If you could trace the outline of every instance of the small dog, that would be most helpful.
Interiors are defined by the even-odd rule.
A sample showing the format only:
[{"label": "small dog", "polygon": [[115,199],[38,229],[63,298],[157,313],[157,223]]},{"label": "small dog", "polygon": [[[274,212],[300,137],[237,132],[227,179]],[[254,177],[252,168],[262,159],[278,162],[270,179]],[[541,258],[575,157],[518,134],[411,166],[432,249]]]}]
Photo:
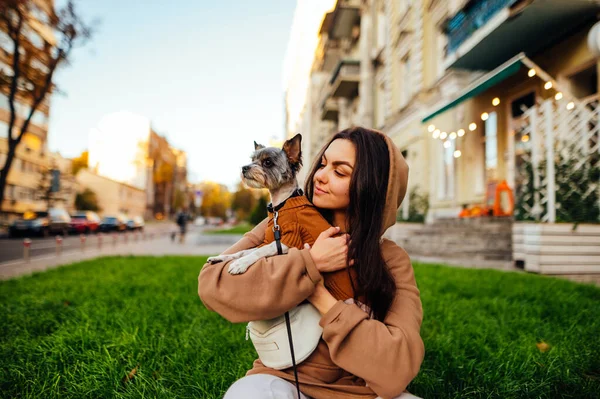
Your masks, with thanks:
[{"label": "small dog", "polygon": [[[301,134],[297,135],[286,141],[281,149],[273,147],[268,148],[255,142],[255,151],[252,156],[252,163],[242,167],[242,181],[250,188],[267,188],[270,193],[272,207],[275,208],[299,191],[296,175],[302,165],[301,152]],[[228,255],[222,255],[208,258],[208,262],[213,263],[224,261],[236,260],[229,265],[228,271],[232,274],[242,274],[254,263],[261,258],[278,254],[275,240],[267,245],[263,244],[259,247]],[[284,254],[288,252],[289,246],[285,245],[282,238],[281,246]],[[279,221],[279,226],[283,222]]]},{"label": "small dog", "polygon": [[[242,180],[248,186],[254,188],[266,188],[270,191],[269,219],[264,241],[260,246],[233,254],[215,256],[208,258],[208,262],[213,263],[232,261],[228,268],[229,274],[242,274],[252,265],[261,258],[277,255],[278,253],[274,235],[275,215],[281,232],[281,245],[284,255],[292,247],[302,249],[305,244],[313,245],[320,233],[331,227],[330,223],[326,220],[300,190],[296,176],[302,165],[301,144],[301,134],[297,135],[286,141],[281,149],[272,147],[267,148],[254,142],[255,148],[251,163],[242,167]],[[353,284],[350,280],[357,276],[352,266],[349,270],[344,269],[324,274],[324,284],[336,299],[346,300],[353,297]]]}]

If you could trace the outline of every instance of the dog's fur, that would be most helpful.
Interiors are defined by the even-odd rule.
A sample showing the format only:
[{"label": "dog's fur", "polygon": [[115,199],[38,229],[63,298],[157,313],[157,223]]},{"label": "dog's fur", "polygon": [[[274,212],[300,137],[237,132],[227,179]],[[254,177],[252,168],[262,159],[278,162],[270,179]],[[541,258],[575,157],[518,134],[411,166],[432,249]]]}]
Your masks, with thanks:
[{"label": "dog's fur", "polygon": [[[302,165],[301,148],[301,134],[297,135],[286,141],[281,149],[273,147],[266,147],[255,142],[255,150],[252,156],[252,163],[242,167],[242,180],[248,187],[257,188],[267,188],[270,194],[272,207],[275,207],[286,200],[299,188],[296,176]],[[253,264],[261,258],[276,255],[278,250],[274,241],[267,245],[263,244],[259,247],[238,252],[234,254],[217,256],[208,258],[208,262],[213,263],[224,261],[236,260],[229,265],[228,271],[232,274],[242,274]],[[289,247],[282,243],[280,243],[284,254],[288,252]]]}]

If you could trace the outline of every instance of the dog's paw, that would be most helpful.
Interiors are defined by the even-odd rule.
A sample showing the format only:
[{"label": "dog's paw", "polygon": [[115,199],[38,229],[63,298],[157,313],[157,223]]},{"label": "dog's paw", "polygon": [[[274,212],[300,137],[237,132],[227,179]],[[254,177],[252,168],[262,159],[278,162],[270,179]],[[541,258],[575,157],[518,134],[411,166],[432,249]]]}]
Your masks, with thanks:
[{"label": "dog's paw", "polygon": [[243,257],[234,261],[230,264],[228,268],[228,272],[233,275],[240,274],[244,273],[250,266],[253,263],[249,263],[246,259],[245,261]]},{"label": "dog's paw", "polygon": [[209,257],[207,260],[208,263],[213,264],[221,262],[227,261],[229,257],[226,255],[219,255],[221,256],[217,256]]}]

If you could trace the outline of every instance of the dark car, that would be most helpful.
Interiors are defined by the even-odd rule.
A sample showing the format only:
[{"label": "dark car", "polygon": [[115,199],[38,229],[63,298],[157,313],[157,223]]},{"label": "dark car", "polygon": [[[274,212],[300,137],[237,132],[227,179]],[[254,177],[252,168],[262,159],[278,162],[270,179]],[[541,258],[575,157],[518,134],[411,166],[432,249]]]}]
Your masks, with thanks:
[{"label": "dark car", "polygon": [[17,237],[31,235],[37,235],[47,237],[51,234],[59,234],[66,235],[69,230],[71,219],[68,213],[63,209],[52,208],[48,212],[42,211],[29,211],[24,213],[22,217],[18,219],[9,226],[9,237]]},{"label": "dark car", "polygon": [[122,215],[118,215],[110,216],[105,216],[100,223],[99,227],[99,231],[104,232],[108,232],[115,231],[119,232],[127,230],[127,220]]},{"label": "dark car", "polygon": [[89,211],[82,211],[71,215],[70,231],[73,233],[82,234],[97,232],[99,228],[101,220],[99,216],[95,212]]},{"label": "dark car", "polygon": [[130,230],[136,230],[143,231],[145,223],[143,218],[140,216],[135,216],[127,221],[127,229]]}]

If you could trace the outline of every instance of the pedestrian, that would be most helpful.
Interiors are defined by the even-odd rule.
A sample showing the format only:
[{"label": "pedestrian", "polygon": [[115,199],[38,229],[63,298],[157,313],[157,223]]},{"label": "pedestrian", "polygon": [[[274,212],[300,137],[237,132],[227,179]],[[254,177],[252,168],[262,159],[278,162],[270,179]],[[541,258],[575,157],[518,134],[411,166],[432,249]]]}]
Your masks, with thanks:
[{"label": "pedestrian", "polygon": [[[308,358],[297,366],[298,378],[303,398],[403,398],[415,397],[404,390],[419,371],[424,355],[424,347],[420,332],[422,320],[422,306],[409,255],[394,242],[382,237],[383,233],[396,222],[396,213],[406,193],[408,178],[408,167],[399,150],[385,134],[369,129],[355,127],[338,132],[322,149],[306,179],[305,190],[307,197],[333,226],[318,237],[313,246],[302,249],[290,248],[287,254],[260,259],[242,275],[232,275],[227,272],[228,262],[205,264],[198,278],[199,296],[208,309],[215,311],[233,323],[270,319],[280,315],[307,299],[321,314],[322,336],[316,349]],[[278,370],[266,367],[258,358],[245,376],[234,383],[225,394],[225,399],[274,397],[281,398],[295,397],[294,375],[293,368]],[[337,301],[323,284],[323,273],[353,267],[356,276],[353,280],[354,297]],[[266,219],[224,253],[233,253],[262,244],[267,223]],[[349,234],[350,239],[335,236],[338,231]]]},{"label": "pedestrian", "polygon": [[184,244],[187,227],[187,225],[189,217],[187,213],[187,209],[184,208],[178,212],[176,219],[176,222],[179,227],[179,244]]}]

